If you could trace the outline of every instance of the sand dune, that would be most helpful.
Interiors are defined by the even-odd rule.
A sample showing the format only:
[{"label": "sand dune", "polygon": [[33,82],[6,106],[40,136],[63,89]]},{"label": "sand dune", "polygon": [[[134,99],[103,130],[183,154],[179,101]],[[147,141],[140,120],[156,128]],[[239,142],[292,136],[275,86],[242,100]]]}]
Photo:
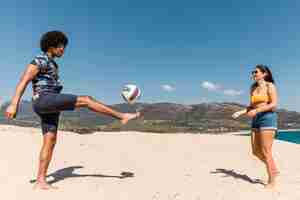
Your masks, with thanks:
[{"label": "sand dune", "polygon": [[127,132],[117,133],[99,133],[88,135],[80,135],[68,132],[60,132],[53,160],[49,170],[49,181],[60,189],[49,191],[37,191],[32,189],[35,176],[37,171],[38,155],[41,144],[41,135],[39,129],[0,125],[0,146],[1,150],[0,171],[1,200],[15,200],[29,199],[34,200],[72,199],[141,200],[203,200],[264,199],[296,200],[300,199],[300,163],[298,159],[300,152],[300,145],[280,141],[276,141],[274,145],[274,155],[281,171],[280,183],[277,191],[268,191],[264,189],[262,181],[266,179],[264,166],[250,155],[249,137],[231,134],[223,135],[167,134],[158,134]]}]

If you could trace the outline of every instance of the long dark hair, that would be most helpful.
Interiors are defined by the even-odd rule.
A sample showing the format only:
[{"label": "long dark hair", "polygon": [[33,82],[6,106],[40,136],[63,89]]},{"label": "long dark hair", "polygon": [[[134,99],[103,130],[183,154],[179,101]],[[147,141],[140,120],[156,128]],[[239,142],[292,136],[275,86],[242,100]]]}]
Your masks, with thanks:
[{"label": "long dark hair", "polygon": [[[266,76],[264,78],[265,81],[268,82],[275,84],[275,82],[271,71],[269,67],[265,65],[261,64],[257,64],[255,68],[260,70],[261,72],[266,73]],[[253,91],[258,85],[258,84],[256,81],[253,85],[252,83],[251,89],[252,93]]]}]

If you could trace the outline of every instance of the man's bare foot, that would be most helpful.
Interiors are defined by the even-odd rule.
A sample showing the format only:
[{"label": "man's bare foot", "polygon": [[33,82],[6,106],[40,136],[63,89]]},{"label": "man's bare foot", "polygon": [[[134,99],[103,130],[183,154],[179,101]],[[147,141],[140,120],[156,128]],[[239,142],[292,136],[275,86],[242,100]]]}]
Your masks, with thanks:
[{"label": "man's bare foot", "polygon": [[138,113],[125,113],[123,114],[123,118],[121,119],[121,123],[124,125],[128,123],[128,121],[135,119],[139,117],[140,117],[140,112],[136,112]]},{"label": "man's bare foot", "polygon": [[33,189],[45,190],[58,189],[58,187],[53,186],[49,184],[46,182],[38,182],[34,185]]}]

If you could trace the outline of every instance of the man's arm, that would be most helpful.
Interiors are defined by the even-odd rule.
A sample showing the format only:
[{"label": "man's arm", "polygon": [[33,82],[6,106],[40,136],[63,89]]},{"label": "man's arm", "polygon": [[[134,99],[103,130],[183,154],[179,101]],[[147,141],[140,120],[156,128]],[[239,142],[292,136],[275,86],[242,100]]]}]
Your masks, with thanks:
[{"label": "man's arm", "polygon": [[12,119],[10,118],[14,118],[17,112],[17,111],[19,104],[21,98],[29,82],[33,80],[34,77],[38,74],[39,70],[37,66],[32,64],[29,64],[26,69],[21,78],[16,88],[15,93],[11,101],[11,103],[8,107],[6,111],[6,117]]}]

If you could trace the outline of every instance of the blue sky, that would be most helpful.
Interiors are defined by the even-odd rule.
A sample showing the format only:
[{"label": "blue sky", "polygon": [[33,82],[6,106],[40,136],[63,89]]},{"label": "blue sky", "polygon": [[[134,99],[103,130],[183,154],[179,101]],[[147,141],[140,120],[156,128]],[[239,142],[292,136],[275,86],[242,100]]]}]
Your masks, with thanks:
[{"label": "blue sky", "polygon": [[[19,78],[25,67],[39,51],[39,40],[42,33],[51,30],[62,30],[69,36],[70,43],[66,50],[65,56],[57,61],[60,66],[60,73],[64,87],[64,92],[85,95],[91,95],[107,104],[121,103],[120,90],[125,83],[136,83],[142,90],[141,102],[170,102],[190,104],[204,102],[220,102],[227,101],[247,104],[249,89],[251,83],[250,74],[255,64],[261,63],[270,65],[277,83],[281,108],[300,111],[300,92],[298,88],[300,84],[300,54],[297,50],[300,46],[300,16],[299,12],[300,2],[293,0],[282,1],[276,0],[245,1],[237,0],[186,1],[170,0],[160,1],[156,0],[148,1],[135,0],[87,1],[56,0],[39,2],[30,0],[21,2],[13,1],[2,3],[0,22],[2,26],[1,36],[2,40],[0,50],[1,58],[0,101],[9,100],[13,94]],[[30,85],[23,98],[29,99],[31,94]]]}]

